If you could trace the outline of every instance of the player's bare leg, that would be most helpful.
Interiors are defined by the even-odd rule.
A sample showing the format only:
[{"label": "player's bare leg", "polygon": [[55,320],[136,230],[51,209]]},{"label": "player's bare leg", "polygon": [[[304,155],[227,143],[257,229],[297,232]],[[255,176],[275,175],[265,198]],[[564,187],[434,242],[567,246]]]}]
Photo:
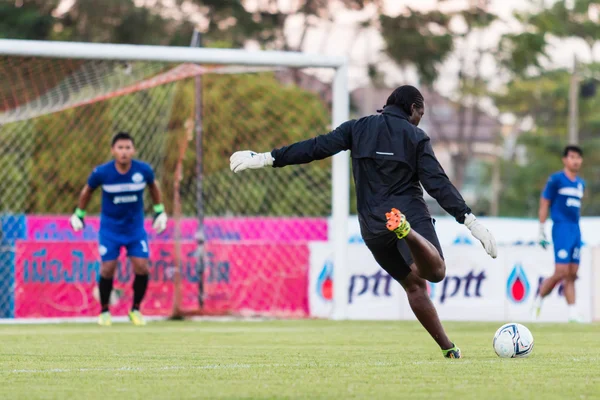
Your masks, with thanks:
[{"label": "player's bare leg", "polygon": [[133,285],[133,290],[134,294],[132,307],[129,316],[130,320],[136,325],[145,325],[145,321],[140,311],[140,306],[147,289],[149,277],[149,269],[148,258],[129,257],[134,270],[135,277]]},{"label": "player's bare leg", "polygon": [[444,279],[446,268],[444,261],[436,247],[426,239],[416,232],[410,229],[410,225],[403,214],[398,210],[394,208],[388,213],[386,213],[387,224],[387,228],[395,233],[399,239],[404,239],[408,245],[415,262],[415,270],[420,277],[431,282],[439,282]]},{"label": "player's bare leg", "polygon": [[100,297],[101,311],[98,321],[98,325],[109,326],[112,324],[109,308],[111,292],[112,293],[114,276],[117,266],[118,261],[115,260],[102,262],[100,272],[100,276],[98,284]]},{"label": "player's bare leg", "polygon": [[575,282],[577,277],[578,267],[580,267],[576,264],[570,264],[568,267],[567,273],[564,279],[564,294],[566,301],[568,305],[575,305]]},{"label": "player's bare leg", "polygon": [[569,264],[556,264],[555,271],[553,275],[545,279],[540,286],[539,295],[542,299],[543,298],[550,294],[556,285],[562,281],[567,277],[569,268]]},{"label": "player's bare leg", "polygon": [[533,315],[534,319],[538,318],[541,311],[542,304],[544,297],[550,294],[556,285],[567,278],[569,271],[569,264],[555,264],[555,270],[553,275],[543,280],[540,286],[537,296],[534,301],[533,310]]},{"label": "player's bare leg", "polygon": [[570,264],[569,266],[567,275],[563,281],[564,285],[564,294],[569,308],[568,315],[569,321],[574,322],[582,322],[582,319],[577,310],[575,303],[576,303],[575,284],[577,277],[579,266],[578,264]]},{"label": "player's bare leg", "polygon": [[[440,347],[447,358],[461,358],[460,350],[450,340],[446,334],[439,318],[436,310],[427,292],[426,281],[418,276],[414,273],[410,273],[407,277],[400,282],[406,292],[411,309],[419,321]],[[412,264],[411,269],[414,270],[416,264]]]}]

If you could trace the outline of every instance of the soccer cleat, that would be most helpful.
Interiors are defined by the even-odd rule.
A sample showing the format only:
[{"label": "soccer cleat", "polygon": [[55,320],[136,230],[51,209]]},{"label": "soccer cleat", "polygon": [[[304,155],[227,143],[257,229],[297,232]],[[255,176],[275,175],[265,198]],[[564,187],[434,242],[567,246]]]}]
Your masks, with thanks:
[{"label": "soccer cleat", "polygon": [[453,342],[453,347],[449,349],[445,350],[442,350],[443,356],[446,358],[454,359],[458,359],[462,358],[462,355],[460,350]]},{"label": "soccer cleat", "polygon": [[387,229],[395,233],[398,239],[402,239],[406,237],[409,233],[411,228],[406,218],[398,209],[392,208],[390,212],[386,213],[386,217],[387,221],[386,225]]},{"label": "soccer cleat", "polygon": [[571,308],[571,306],[569,307],[568,316],[568,322],[571,323],[584,323],[584,320],[582,316],[578,313],[576,309]]},{"label": "soccer cleat", "polygon": [[139,326],[146,325],[146,323],[143,316],[140,312],[139,310],[134,310],[129,312],[129,318],[132,323]]},{"label": "soccer cleat", "polygon": [[533,321],[534,321],[538,320],[541,313],[541,306],[535,306],[532,308],[531,315]]},{"label": "soccer cleat", "polygon": [[101,326],[110,326],[112,325],[111,316],[110,312],[106,311],[108,312],[103,312],[99,315],[98,320],[98,324]]}]

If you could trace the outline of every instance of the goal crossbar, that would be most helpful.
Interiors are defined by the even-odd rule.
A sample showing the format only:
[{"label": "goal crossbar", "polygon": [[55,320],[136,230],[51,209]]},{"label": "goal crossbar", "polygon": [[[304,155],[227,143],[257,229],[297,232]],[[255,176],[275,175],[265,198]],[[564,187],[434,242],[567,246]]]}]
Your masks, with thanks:
[{"label": "goal crossbar", "polygon": [[275,65],[289,67],[305,68],[312,67],[337,68],[346,65],[346,57],[330,56],[297,52],[267,51],[251,51],[238,49],[195,48],[176,46],[158,46],[92,43],[50,41],[34,41],[10,39],[1,39],[0,44],[0,54],[5,55],[20,56],[66,58],[91,59],[107,59],[128,61],[149,61],[188,62],[219,65],[230,64],[264,66],[270,66]]}]

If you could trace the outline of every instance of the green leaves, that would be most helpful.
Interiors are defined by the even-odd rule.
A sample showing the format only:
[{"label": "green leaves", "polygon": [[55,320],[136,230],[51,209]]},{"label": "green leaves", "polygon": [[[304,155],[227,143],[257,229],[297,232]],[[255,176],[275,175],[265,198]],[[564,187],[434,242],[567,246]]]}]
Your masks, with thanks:
[{"label": "green leaves", "polygon": [[593,59],[592,48],[600,37],[600,21],[595,13],[600,13],[600,0],[574,0],[574,9],[567,9],[565,1],[557,1],[549,8],[544,8],[531,14],[523,13],[515,13],[515,18],[523,24],[523,32],[503,35],[500,46],[501,52],[501,64],[510,71],[522,75],[529,73],[539,73],[542,69],[541,62],[548,59],[547,48],[549,41],[552,37],[561,39],[572,38],[578,38],[587,44]]},{"label": "green leaves", "polygon": [[0,3],[0,38],[20,39],[41,40],[46,39],[51,35],[53,27],[56,21],[52,15],[43,11],[35,5],[26,4],[19,8],[15,7],[14,2],[4,3]]},{"label": "green leaves", "polygon": [[436,11],[425,13],[409,10],[409,14],[392,17],[381,15],[380,20],[383,37],[386,43],[386,52],[399,66],[415,65],[422,80],[427,84],[433,83],[438,75],[439,67],[453,49],[454,43],[452,35],[449,29],[450,16]]},{"label": "green leaves", "polygon": [[[562,150],[567,143],[568,111],[568,97],[570,78],[569,70],[552,70],[535,77],[522,77],[514,79],[507,85],[506,90],[495,98],[496,104],[501,111],[513,113],[520,120],[531,120],[531,128],[519,138],[519,143],[527,152],[527,163],[523,166],[512,160],[507,161],[503,166],[502,179],[504,186],[501,196],[501,215],[520,216],[535,216],[537,212],[537,202],[547,176],[554,171],[562,169],[561,156]],[[587,182],[588,188],[582,211],[584,215],[594,215],[600,212],[600,195],[594,195],[600,191],[600,168],[600,141],[596,135],[600,130],[600,118],[597,111],[600,106],[600,96],[597,92],[593,97],[579,100],[579,122],[581,145],[585,152],[582,176]],[[592,64],[585,69],[590,72],[600,71],[600,65]]]},{"label": "green leaves", "polygon": [[546,49],[547,43],[544,34],[529,32],[515,34],[507,34],[502,37],[499,46],[499,55],[498,60],[504,68],[518,75],[523,75],[533,67],[537,72],[542,69],[542,63],[549,58]]},{"label": "green leaves", "polygon": [[[183,180],[181,184],[181,198],[184,215],[195,215],[197,175],[194,132],[189,132],[189,122],[194,120],[194,80],[190,79],[23,121],[0,126],[0,167],[5,177],[0,184],[0,210],[36,213],[70,213],[80,191],[93,167],[110,160],[110,139],[117,130],[129,130],[136,140],[137,157],[154,165],[164,195],[164,202],[170,213],[173,209],[174,176],[181,138],[191,134],[183,164]],[[205,210],[208,215],[293,215],[326,216],[331,213],[331,159],[293,168],[265,169],[235,175],[229,169],[229,157],[236,150],[250,149],[262,152],[328,132],[330,128],[330,115],[327,107],[318,96],[292,85],[283,86],[273,72],[253,74],[225,75],[211,74],[202,76],[203,99],[202,132]],[[97,192],[88,209],[93,215],[99,211],[101,197]]]}]

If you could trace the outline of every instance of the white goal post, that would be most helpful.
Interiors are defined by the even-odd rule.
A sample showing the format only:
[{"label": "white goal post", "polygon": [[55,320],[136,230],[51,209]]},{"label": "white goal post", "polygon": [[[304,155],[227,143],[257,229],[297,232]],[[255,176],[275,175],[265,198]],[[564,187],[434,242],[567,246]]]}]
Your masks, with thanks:
[{"label": "white goal post", "polygon": [[[183,62],[214,65],[264,66],[298,68],[330,68],[335,70],[332,86],[332,129],[349,119],[348,60],[344,57],[338,57],[304,53],[269,51],[250,51],[238,49],[219,49],[135,45],[63,42],[12,40],[2,39],[0,43],[0,56],[83,59],[167,62]],[[328,232],[328,239],[334,250],[334,270],[333,289],[336,293],[334,306],[333,319],[345,319],[348,299],[347,286],[347,250],[348,246],[347,229],[349,212],[350,178],[349,152],[341,152],[332,158],[332,223]],[[267,151],[270,149],[255,149],[259,151]]]}]

